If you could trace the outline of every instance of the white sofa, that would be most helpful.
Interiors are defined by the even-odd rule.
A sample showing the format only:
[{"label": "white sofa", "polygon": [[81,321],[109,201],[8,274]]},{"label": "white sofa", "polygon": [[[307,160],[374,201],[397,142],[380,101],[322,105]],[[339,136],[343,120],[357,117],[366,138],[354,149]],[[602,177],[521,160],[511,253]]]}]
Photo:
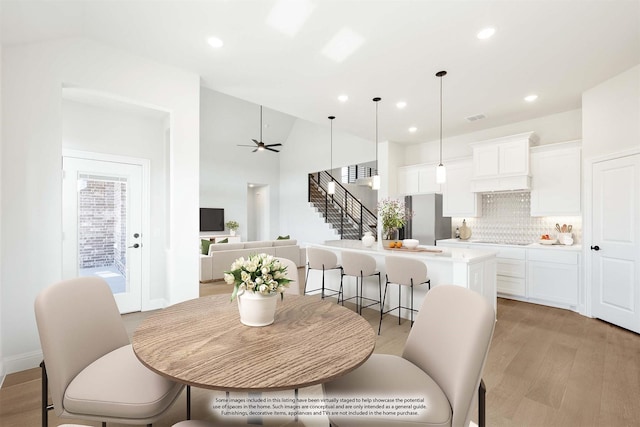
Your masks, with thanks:
[{"label": "white sofa", "polygon": [[224,271],[228,271],[235,260],[241,257],[247,257],[253,254],[264,253],[292,260],[299,267],[303,267],[306,262],[306,250],[298,245],[296,239],[288,239],[284,240],[279,240],[259,241],[235,243],[214,243],[209,246],[209,251],[207,255],[200,254],[200,282],[205,282],[224,278]]}]

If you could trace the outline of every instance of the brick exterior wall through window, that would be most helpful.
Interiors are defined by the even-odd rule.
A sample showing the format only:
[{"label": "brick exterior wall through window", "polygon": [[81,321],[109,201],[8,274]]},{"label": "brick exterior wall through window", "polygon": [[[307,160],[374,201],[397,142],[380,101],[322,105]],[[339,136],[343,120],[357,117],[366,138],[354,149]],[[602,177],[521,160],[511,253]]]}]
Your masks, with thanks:
[{"label": "brick exterior wall through window", "polygon": [[78,192],[78,207],[79,223],[78,235],[79,269],[88,268],[114,266],[124,275],[126,267],[126,182],[102,180],[89,177],[84,177],[86,186]]}]

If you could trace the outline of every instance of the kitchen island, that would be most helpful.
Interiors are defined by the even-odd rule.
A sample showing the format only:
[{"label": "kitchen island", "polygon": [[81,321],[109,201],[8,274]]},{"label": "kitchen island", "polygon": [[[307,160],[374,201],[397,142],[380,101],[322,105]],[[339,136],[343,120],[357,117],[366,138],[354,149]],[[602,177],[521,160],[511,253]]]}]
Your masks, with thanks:
[{"label": "kitchen island", "polygon": [[[321,244],[311,244],[307,245],[330,250],[337,254],[340,263],[342,251],[356,251],[368,254],[375,258],[378,270],[381,274],[383,289],[385,280],[385,256],[389,255],[416,258],[425,262],[432,287],[445,284],[452,284],[468,288],[484,296],[495,310],[497,302],[496,279],[496,251],[480,249],[458,248],[441,248],[433,246],[418,246],[424,250],[441,252],[412,251],[405,249],[384,249],[378,241],[371,247],[365,247],[360,240],[335,240],[325,242]],[[378,299],[377,278],[365,278],[365,285],[363,289],[363,297]],[[427,284],[414,286],[414,306],[419,308],[428,289]],[[355,279],[345,276],[344,283],[345,299],[355,296]],[[388,291],[385,306],[385,310],[398,305],[397,294],[394,284]],[[337,272],[326,272],[326,286],[338,290],[340,277]],[[322,272],[317,270],[309,270],[309,282],[319,283]],[[410,292],[402,292],[402,305],[408,306]],[[401,317],[409,318],[408,310],[402,310]],[[318,286],[309,285],[310,290]]]}]

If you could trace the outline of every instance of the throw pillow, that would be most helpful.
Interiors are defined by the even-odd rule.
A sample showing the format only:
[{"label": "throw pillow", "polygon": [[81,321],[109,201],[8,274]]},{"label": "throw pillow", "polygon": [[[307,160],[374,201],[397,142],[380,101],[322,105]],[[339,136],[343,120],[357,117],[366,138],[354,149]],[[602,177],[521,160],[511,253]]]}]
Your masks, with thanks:
[{"label": "throw pillow", "polygon": [[209,246],[213,243],[208,239],[201,239],[201,253],[204,255],[208,255],[209,250]]},{"label": "throw pillow", "polygon": [[290,235],[285,235],[287,236],[278,236],[276,240],[288,240],[290,239]]},{"label": "throw pillow", "polygon": [[223,239],[215,243],[228,243],[228,238],[224,238],[226,239]]}]

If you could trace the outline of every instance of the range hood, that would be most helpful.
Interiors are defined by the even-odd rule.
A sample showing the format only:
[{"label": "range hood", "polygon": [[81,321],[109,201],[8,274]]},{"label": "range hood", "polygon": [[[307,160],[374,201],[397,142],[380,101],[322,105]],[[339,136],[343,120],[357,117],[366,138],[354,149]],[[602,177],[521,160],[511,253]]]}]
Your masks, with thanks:
[{"label": "range hood", "polygon": [[471,184],[472,191],[477,193],[498,192],[531,191],[530,162],[530,146],[535,145],[539,139],[532,131],[520,134],[478,142],[470,144],[473,150],[473,170]]}]

